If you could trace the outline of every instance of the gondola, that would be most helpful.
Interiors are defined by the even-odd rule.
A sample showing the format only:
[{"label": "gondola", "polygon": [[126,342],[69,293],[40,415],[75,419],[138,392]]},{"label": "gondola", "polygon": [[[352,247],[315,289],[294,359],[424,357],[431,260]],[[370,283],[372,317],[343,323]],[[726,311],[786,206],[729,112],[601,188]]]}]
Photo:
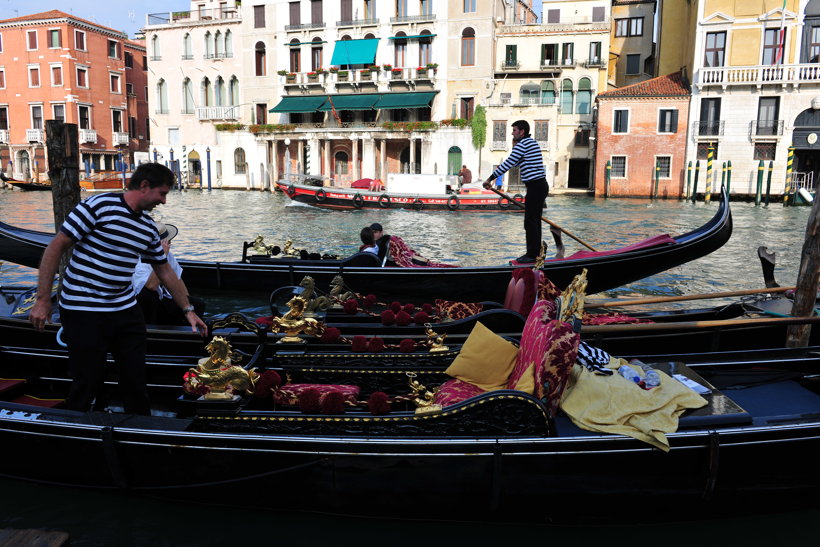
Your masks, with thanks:
[{"label": "gondola", "polygon": [[13,187],[23,191],[51,191],[52,187],[50,183],[36,182],[27,182],[12,180],[5,180],[5,182]]},{"label": "gondola", "polygon": [[[398,268],[382,267],[376,256],[369,253],[358,253],[341,260],[304,259],[296,257],[248,257],[238,262],[214,262],[178,260],[184,269],[183,280],[190,289],[225,290],[268,292],[285,285],[296,285],[305,275],[313,277],[318,286],[328,286],[336,275],[342,274],[348,286],[358,292],[372,292],[386,298],[393,296],[417,300],[445,295],[448,299],[467,301],[503,301],[505,288],[514,269],[525,267],[512,265],[454,268]],[[543,269],[544,273],[559,286],[565,286],[584,268],[589,270],[589,294],[621,286],[704,256],[721,247],[730,237],[732,230],[731,212],[724,190],[722,200],[714,217],[698,229],[676,237],[662,236],[619,249],[597,252],[582,251],[562,259],[546,260]],[[28,230],[0,223],[0,259],[36,268],[45,247],[54,235]]]}]

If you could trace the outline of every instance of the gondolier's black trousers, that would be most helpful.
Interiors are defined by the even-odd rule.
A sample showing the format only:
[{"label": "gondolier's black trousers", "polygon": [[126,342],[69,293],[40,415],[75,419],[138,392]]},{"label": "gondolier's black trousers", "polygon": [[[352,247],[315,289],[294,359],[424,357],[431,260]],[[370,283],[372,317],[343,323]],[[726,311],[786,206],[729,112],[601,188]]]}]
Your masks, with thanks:
[{"label": "gondolier's black trousers", "polygon": [[540,252],[542,239],[542,214],[544,202],[549,192],[549,187],[545,178],[529,181],[524,183],[526,188],[524,222],[526,238],[526,254],[534,258],[538,256]]},{"label": "gondolier's black trousers", "polygon": [[102,401],[107,365],[107,355],[110,350],[116,364],[121,395],[126,413],[150,415],[150,406],[146,388],[145,358],[146,348],[146,330],[144,318],[140,308],[137,304],[127,309],[114,312],[91,312],[60,309],[65,341],[68,346],[72,383],[66,405],[70,410],[89,411],[96,397],[98,408]]}]

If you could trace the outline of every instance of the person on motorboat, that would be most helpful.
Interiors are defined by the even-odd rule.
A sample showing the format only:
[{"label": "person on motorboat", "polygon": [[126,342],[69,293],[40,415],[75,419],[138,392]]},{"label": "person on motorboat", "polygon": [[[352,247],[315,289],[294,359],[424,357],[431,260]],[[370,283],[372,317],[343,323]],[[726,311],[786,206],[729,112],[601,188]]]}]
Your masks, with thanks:
[{"label": "person on motorboat", "polygon": [[[133,278],[134,291],[137,295],[137,301],[141,308],[146,322],[151,324],[174,325],[183,325],[187,324],[184,312],[176,303],[168,290],[160,281],[150,264],[144,263],[140,260],[137,265]],[[172,239],[178,234],[178,228],[174,225],[157,222],[157,230],[160,235],[162,248],[176,276],[180,279],[183,271],[170,248]],[[195,313],[200,317],[204,314],[205,302],[201,299],[189,295],[189,300],[195,309]]]},{"label": "person on motorboat", "polygon": [[451,264],[436,262],[424,257],[408,246],[401,237],[384,233],[381,223],[374,223],[370,225],[377,245],[379,258],[383,260],[387,254],[387,261],[386,265],[391,266],[411,268],[426,267],[458,267]]},{"label": "person on motorboat", "polygon": [[360,247],[360,252],[367,252],[379,255],[379,249],[375,242],[373,230],[370,226],[365,226],[360,233],[360,237],[363,244]]},{"label": "person on motorboat", "polygon": [[163,251],[156,225],[148,214],[155,206],[165,203],[175,178],[171,170],[159,163],[144,163],[134,172],[124,193],[104,193],[95,195],[81,202],[71,211],[43,254],[40,265],[36,301],[30,313],[30,321],[39,332],[43,330],[52,313],[51,299],[53,282],[63,255],[73,247],[73,251],[63,277],[59,303],[64,336],[68,349],[72,383],[66,403],[68,410],[91,411],[92,403],[102,395],[106,373],[108,351],[113,355],[118,371],[125,413],[150,415],[150,405],[147,393],[145,359],[147,334],[143,314],[136,302],[132,279],[138,260],[149,263],[177,302],[194,332],[207,333],[207,326],[194,311],[184,285],[174,272]]},{"label": "person on motorboat", "polygon": [[541,150],[538,144],[530,135],[530,125],[524,120],[518,120],[512,124],[512,135],[514,146],[509,156],[485,181],[483,185],[486,189],[490,190],[494,180],[516,166],[520,167],[521,179],[526,187],[524,223],[526,238],[526,253],[516,260],[522,264],[534,263],[540,251],[542,234],[541,225],[541,213],[545,199],[549,191]]}]

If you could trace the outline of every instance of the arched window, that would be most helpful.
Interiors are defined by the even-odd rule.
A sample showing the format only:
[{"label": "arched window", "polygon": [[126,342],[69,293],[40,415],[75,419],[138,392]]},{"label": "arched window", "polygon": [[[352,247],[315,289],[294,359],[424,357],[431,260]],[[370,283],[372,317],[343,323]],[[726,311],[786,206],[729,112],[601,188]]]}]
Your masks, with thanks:
[{"label": "arched window", "polygon": [[228,59],[233,57],[232,38],[232,34],[230,30],[225,31],[225,40],[224,38],[225,46],[225,55]]},{"label": "arched window", "polygon": [[295,38],[290,41],[290,45],[289,55],[290,63],[290,72],[297,73],[301,71],[300,67],[301,65],[301,52],[300,43],[299,39]]},{"label": "arched window", "polygon": [[266,47],[264,42],[260,41],[255,44],[255,76],[266,76]]},{"label": "arched window", "polygon": [[205,54],[205,58],[208,59],[213,58],[214,52],[214,48],[213,37],[209,30],[207,31],[204,36]]},{"label": "arched window", "polygon": [[572,81],[568,79],[563,79],[561,86],[560,106],[562,114],[571,114],[573,110],[573,86]]},{"label": "arched window", "polygon": [[311,67],[313,71],[317,70],[322,67],[323,61],[323,54],[322,39],[319,37],[314,37],[312,41],[311,48]]},{"label": "arched window", "polygon": [[161,52],[159,36],[155,35],[152,38],[152,52],[153,60],[161,60]]},{"label": "arched window", "polygon": [[521,86],[520,91],[520,97],[519,104],[538,104],[539,100],[538,101],[540,89],[538,85],[533,83],[529,83]]},{"label": "arched window", "polygon": [[209,78],[203,77],[201,84],[201,95],[200,104],[205,107],[209,106],[213,106],[213,89]]},{"label": "arched window", "polygon": [[448,151],[447,168],[447,175],[457,175],[461,169],[462,163],[462,152],[460,148],[456,146],[451,146]]},{"label": "arched window", "polygon": [[161,114],[169,114],[168,104],[167,85],[164,79],[160,79],[157,83],[157,106],[156,113]]},{"label": "arched window", "polygon": [[246,158],[244,149],[240,148],[237,148],[234,153],[234,158],[235,174],[246,174],[247,170]]},{"label": "arched window", "polygon": [[394,48],[394,67],[405,67],[407,63],[407,44],[406,33],[401,31],[396,34],[396,38],[393,42]]},{"label": "arched window", "polygon": [[194,111],[194,103],[193,88],[191,80],[189,78],[185,78],[183,82],[182,90],[183,108],[183,113],[188,114],[192,114]]},{"label": "arched window", "polygon": [[215,82],[214,90],[215,92],[215,98],[214,102],[215,106],[223,106],[226,104],[225,87],[224,81],[222,77],[218,76]]},{"label": "arched window", "polygon": [[375,39],[375,35],[372,33],[367,33],[364,38],[367,39]]},{"label": "arched window", "polygon": [[232,76],[229,82],[229,103],[232,107],[239,104],[239,84],[237,76]]},{"label": "arched window", "polygon": [[475,66],[475,30],[469,27],[464,29],[461,35],[461,66]]},{"label": "arched window", "polygon": [[345,35],[340,39],[343,41],[348,41],[352,40],[351,36],[349,35]]},{"label": "arched window", "polygon": [[541,82],[541,104],[550,105],[555,104],[556,100],[556,95],[555,84],[551,81],[545,80]]},{"label": "arched window", "polygon": [[592,99],[591,80],[585,77],[579,80],[576,105],[576,113],[581,114],[589,114],[591,111],[591,97]]},{"label": "arched window", "polygon": [[190,33],[186,33],[183,38],[183,58],[188,60],[193,59],[192,39]]},{"label": "arched window", "polygon": [[424,67],[432,62],[432,37],[429,30],[423,30],[420,34],[421,38],[419,38],[419,67]]},{"label": "arched window", "polygon": [[215,48],[214,50],[216,58],[224,58],[224,39],[222,34],[220,31],[216,31],[214,38],[214,42]]},{"label": "arched window", "polygon": [[338,151],[334,156],[334,174],[339,175],[347,175],[349,171],[349,167],[348,154],[343,151]]}]

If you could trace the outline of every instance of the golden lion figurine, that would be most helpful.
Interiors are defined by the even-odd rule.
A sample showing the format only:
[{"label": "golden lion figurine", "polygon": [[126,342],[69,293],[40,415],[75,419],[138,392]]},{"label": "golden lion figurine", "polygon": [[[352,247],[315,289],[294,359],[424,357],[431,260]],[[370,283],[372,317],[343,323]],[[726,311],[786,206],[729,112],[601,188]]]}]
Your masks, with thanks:
[{"label": "golden lion figurine", "polygon": [[229,342],[224,338],[217,336],[205,347],[210,356],[199,360],[197,367],[189,369],[184,377],[185,383],[184,388],[187,393],[204,393],[205,400],[231,399],[236,394],[252,394],[254,385],[258,378],[258,374],[253,370],[246,370],[239,366],[232,365],[232,360],[239,360],[237,355],[233,352]]}]

